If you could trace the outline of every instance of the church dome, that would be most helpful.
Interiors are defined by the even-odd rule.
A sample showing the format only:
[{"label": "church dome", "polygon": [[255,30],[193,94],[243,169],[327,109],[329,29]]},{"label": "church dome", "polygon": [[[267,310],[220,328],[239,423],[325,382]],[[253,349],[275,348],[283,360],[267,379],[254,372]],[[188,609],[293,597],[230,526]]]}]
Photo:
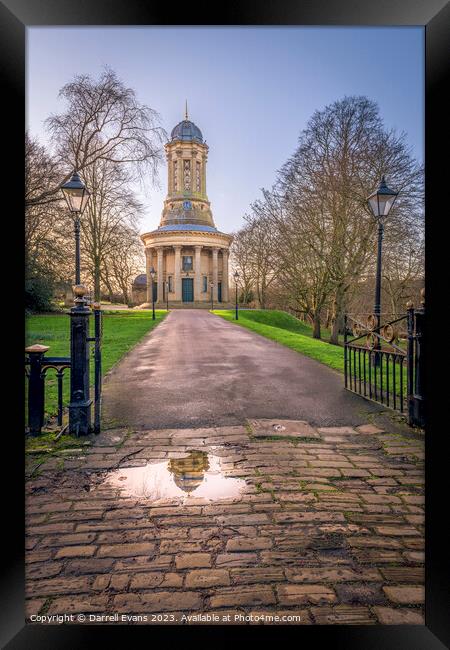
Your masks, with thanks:
[{"label": "church dome", "polygon": [[204,139],[200,130],[194,123],[187,119],[185,119],[174,127],[171,133],[171,140],[196,141],[202,143]]}]

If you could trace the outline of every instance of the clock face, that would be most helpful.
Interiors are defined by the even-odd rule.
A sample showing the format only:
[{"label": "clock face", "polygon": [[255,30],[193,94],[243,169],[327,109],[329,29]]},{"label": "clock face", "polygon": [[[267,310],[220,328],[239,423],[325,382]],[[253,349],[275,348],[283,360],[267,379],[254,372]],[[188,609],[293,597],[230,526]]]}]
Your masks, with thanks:
[{"label": "clock face", "polygon": [[186,200],[186,201],[183,202],[183,209],[186,210],[190,210],[192,207],[191,201]]}]

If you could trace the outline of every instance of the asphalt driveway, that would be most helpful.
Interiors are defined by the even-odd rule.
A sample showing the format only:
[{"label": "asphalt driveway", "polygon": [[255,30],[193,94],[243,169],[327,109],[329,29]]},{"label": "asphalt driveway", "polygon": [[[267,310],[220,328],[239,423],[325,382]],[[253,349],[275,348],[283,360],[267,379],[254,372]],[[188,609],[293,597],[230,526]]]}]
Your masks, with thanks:
[{"label": "asphalt driveway", "polygon": [[346,391],[344,387],[342,374],[296,352],[203,310],[173,310],[153,332],[148,335],[114,368],[105,380],[103,396],[103,413],[106,421],[136,429],[178,428],[242,424],[248,418],[272,418],[303,419],[316,426],[355,426],[367,422],[367,413],[381,411],[380,407]]}]

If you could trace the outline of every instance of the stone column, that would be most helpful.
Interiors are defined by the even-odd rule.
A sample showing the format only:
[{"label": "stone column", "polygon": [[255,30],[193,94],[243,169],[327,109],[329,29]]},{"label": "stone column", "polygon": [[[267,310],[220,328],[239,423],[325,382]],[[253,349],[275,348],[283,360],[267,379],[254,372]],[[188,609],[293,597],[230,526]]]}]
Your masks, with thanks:
[{"label": "stone column", "polygon": [[153,251],[149,248],[145,248],[146,260],[146,267],[147,289],[147,294],[146,301],[150,304],[152,301],[152,278],[150,274],[150,271],[152,267],[153,255]]},{"label": "stone column", "polygon": [[202,184],[201,191],[203,196],[206,197],[206,163],[207,159],[206,155],[202,155],[202,160],[201,175],[202,179],[201,186]]},{"label": "stone column", "polygon": [[229,281],[228,258],[228,250],[222,248],[222,299],[226,304],[229,300]]},{"label": "stone column", "polygon": [[163,284],[164,280],[163,275],[163,259],[164,251],[163,247],[158,247],[157,250],[157,302],[160,303],[164,302],[163,291]]},{"label": "stone column", "polygon": [[175,294],[175,301],[182,301],[181,274],[181,253],[182,245],[175,245],[174,248],[175,252],[174,271],[174,280],[175,288],[174,286]]},{"label": "stone column", "polygon": [[214,302],[218,302],[218,248],[212,248],[212,256],[213,276],[212,274],[213,280],[213,296]]},{"label": "stone column", "polygon": [[195,278],[194,283],[195,284],[194,289],[194,301],[200,301],[201,299],[201,254],[202,246],[199,245],[195,247],[194,275]]}]

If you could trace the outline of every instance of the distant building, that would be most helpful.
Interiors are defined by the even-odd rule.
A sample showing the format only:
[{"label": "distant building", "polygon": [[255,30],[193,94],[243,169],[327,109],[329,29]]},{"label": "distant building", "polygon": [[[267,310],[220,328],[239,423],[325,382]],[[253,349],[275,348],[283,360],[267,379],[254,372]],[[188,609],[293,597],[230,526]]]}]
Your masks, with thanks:
[{"label": "distant building", "polygon": [[131,290],[133,304],[140,304],[146,302],[147,292],[147,279],[146,274],[139,274],[134,280],[132,284],[132,292]]},{"label": "distant building", "polygon": [[[206,191],[206,167],[208,147],[200,130],[188,117],[186,108],[185,119],[173,128],[170,141],[165,145],[168,168],[168,190],[159,227],[155,230],[141,235],[146,255],[146,303],[152,303],[151,271],[152,266],[156,272],[153,290],[156,303],[165,304],[167,289],[171,307],[191,303],[199,306],[210,302],[212,287],[214,303],[227,303],[229,299],[229,274],[228,267],[229,249],[233,236],[218,231],[215,225]],[[137,288],[143,285],[139,275],[132,286]]]}]

